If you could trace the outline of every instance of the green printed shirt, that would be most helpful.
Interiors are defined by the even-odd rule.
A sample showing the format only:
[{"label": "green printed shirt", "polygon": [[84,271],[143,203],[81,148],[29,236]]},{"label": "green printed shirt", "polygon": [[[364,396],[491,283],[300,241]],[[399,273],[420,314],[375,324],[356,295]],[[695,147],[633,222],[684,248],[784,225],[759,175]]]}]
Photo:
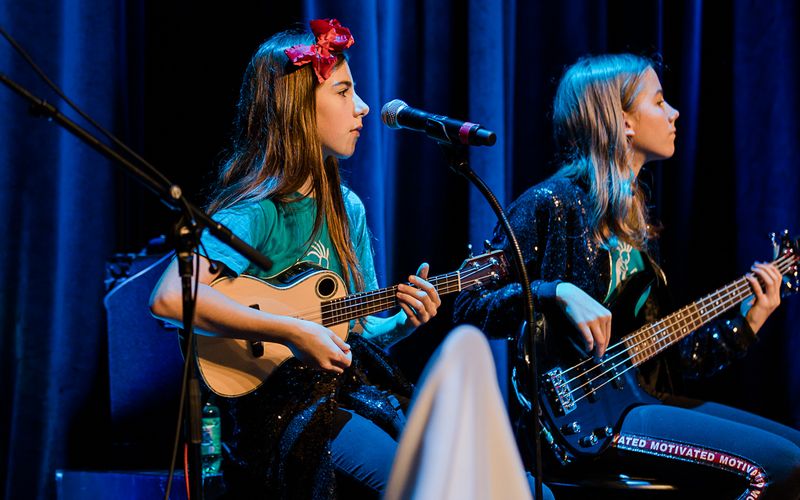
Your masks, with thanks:
[{"label": "green printed shirt", "polygon": [[[244,273],[264,279],[278,274],[299,261],[306,261],[330,270],[342,277],[342,269],[332,244],[327,225],[324,221],[318,234],[310,241],[317,209],[316,200],[309,197],[301,199],[298,194],[298,200],[287,203],[276,203],[270,199],[238,204],[220,211],[213,218],[229,228],[234,234],[270,259],[274,266],[265,272],[205,231],[201,239],[210,259],[220,262],[238,275]],[[349,220],[351,235],[367,291],[377,289],[377,281],[374,267],[370,234],[367,227],[364,205],[355,193],[343,186],[343,196]]]},{"label": "green printed shirt", "polygon": [[[604,247],[609,253],[611,257],[611,264],[610,281],[608,293],[605,299],[606,303],[614,294],[618,286],[626,279],[636,273],[645,270],[645,264],[641,252],[627,242],[621,241],[613,235]],[[637,304],[635,313],[637,313],[644,303],[649,295],[650,289],[648,288],[639,300]]]}]

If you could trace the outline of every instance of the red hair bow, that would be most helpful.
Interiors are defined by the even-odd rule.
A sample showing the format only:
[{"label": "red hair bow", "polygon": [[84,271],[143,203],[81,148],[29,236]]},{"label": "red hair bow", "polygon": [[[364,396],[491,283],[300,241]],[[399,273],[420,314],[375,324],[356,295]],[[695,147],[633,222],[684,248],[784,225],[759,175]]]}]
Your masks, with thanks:
[{"label": "red hair bow", "polygon": [[355,44],[349,29],[343,26],[335,19],[318,19],[310,21],[311,30],[316,37],[316,43],[310,46],[306,45],[296,45],[284,51],[295,66],[302,66],[311,62],[319,82],[322,83],[329,78],[336,64],[336,57],[334,53],[341,52]]}]

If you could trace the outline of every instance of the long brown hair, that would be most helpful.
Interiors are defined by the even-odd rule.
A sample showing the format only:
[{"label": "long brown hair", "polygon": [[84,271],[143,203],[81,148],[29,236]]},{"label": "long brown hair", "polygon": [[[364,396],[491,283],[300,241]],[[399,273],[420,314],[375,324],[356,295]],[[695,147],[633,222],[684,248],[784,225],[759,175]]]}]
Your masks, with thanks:
[{"label": "long brown hair", "polygon": [[[286,31],[274,35],[258,48],[247,67],[243,78],[234,126],[233,144],[227,158],[220,166],[217,182],[208,207],[209,212],[213,213],[241,202],[251,202],[271,198],[278,203],[291,203],[300,199],[294,196],[310,178],[311,184],[310,194],[316,199],[317,209],[313,230],[307,243],[311,242],[326,222],[346,283],[353,282],[357,290],[363,290],[364,284],[350,234],[350,226],[343,198],[338,162],[335,157],[323,158],[322,147],[317,131],[316,110],[316,90],[318,83],[311,64],[300,67],[291,66],[284,50],[298,44],[310,45],[316,42],[312,34],[299,31]],[[337,66],[345,61],[345,55],[339,54]]]},{"label": "long brown hair", "polygon": [[557,175],[581,179],[588,184],[591,195],[590,225],[596,242],[607,243],[613,235],[641,249],[657,230],[649,222],[644,192],[633,174],[625,132],[623,112],[631,112],[642,87],[642,79],[646,71],[654,66],[654,62],[646,58],[630,54],[616,54],[581,58],[566,70],[559,84],[554,103],[553,120],[556,143],[566,160]]}]

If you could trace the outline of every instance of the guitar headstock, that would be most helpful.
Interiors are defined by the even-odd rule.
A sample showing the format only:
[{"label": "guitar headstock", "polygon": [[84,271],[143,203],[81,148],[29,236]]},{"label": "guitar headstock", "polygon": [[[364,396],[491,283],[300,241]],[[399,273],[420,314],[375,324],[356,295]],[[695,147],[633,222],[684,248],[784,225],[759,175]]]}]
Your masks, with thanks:
[{"label": "guitar headstock", "polygon": [[782,292],[782,297],[800,291],[800,273],[798,269],[798,260],[800,260],[799,244],[798,239],[793,239],[789,237],[788,230],[784,230],[779,237],[774,233],[769,234],[773,244],[775,258],[774,263],[783,275],[783,280],[784,286]]},{"label": "guitar headstock", "polygon": [[461,289],[464,290],[483,286],[487,284],[496,284],[506,279],[508,275],[508,264],[505,256],[502,250],[496,250],[466,259],[458,269],[460,275]]}]

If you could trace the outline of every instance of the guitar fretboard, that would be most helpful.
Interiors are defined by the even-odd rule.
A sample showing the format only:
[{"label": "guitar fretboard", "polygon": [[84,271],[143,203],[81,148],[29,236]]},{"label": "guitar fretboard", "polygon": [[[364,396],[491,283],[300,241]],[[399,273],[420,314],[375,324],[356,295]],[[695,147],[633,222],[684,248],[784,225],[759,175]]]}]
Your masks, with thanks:
[{"label": "guitar fretboard", "polygon": [[[398,302],[396,297],[398,285],[378,290],[358,293],[343,297],[322,302],[321,306],[322,314],[322,325],[328,327],[373,314],[387,310],[397,306]],[[435,287],[439,295],[443,295],[460,291],[462,287],[460,271],[449,273],[432,278],[428,281]]]},{"label": "guitar fretboard", "polygon": [[[623,339],[634,365],[639,365],[685,337],[695,330],[737,305],[752,293],[749,283],[744,276],[729,284],[661,319],[630,334]],[[793,255],[786,255],[772,262],[779,270],[783,274],[790,270],[796,259]]]}]

